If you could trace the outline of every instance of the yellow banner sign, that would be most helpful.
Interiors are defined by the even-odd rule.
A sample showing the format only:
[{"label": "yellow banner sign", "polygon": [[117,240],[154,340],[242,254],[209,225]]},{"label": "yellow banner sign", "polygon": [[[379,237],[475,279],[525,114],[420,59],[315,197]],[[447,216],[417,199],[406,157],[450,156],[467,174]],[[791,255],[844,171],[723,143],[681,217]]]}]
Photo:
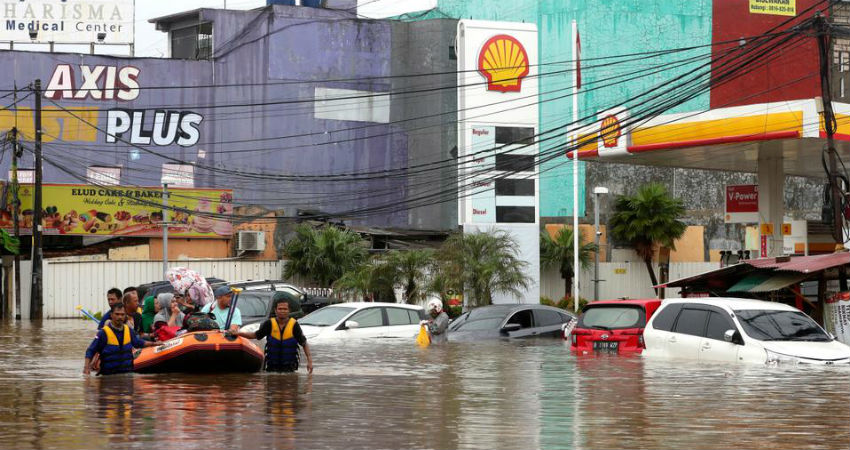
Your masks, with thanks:
[{"label": "yellow banner sign", "polygon": [[[42,201],[43,208],[42,225],[45,234],[66,235],[162,236],[162,188],[99,187],[101,186],[51,184],[43,186]],[[175,209],[168,210],[169,236],[182,237],[230,238],[233,232],[232,222],[215,216],[232,214],[232,190],[194,189],[169,189],[169,206]],[[21,185],[19,191],[21,205],[18,219],[21,234],[31,234],[33,222],[33,185]],[[9,188],[5,208],[0,213],[0,227],[10,231],[13,227],[11,192]]]},{"label": "yellow banner sign", "polygon": [[749,0],[749,13],[789,16],[796,16],[796,0]]}]

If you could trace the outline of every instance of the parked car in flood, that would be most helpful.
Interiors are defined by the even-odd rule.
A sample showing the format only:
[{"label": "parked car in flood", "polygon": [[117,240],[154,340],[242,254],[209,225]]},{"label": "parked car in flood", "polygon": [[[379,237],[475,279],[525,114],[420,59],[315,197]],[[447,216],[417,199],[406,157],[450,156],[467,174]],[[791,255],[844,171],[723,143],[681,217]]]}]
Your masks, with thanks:
[{"label": "parked car in flood", "polygon": [[780,303],[746,299],[724,298],[700,298],[696,299],[675,299],[665,300],[644,331],[646,346],[643,356],[650,358],[678,359],[704,361],[761,363],[774,364],[850,364],[850,347],[837,341],[811,318],[796,308]]},{"label": "parked car in flood", "polygon": [[491,305],[476,308],[459,316],[449,325],[448,340],[486,339],[503,338],[547,337],[562,337],[564,327],[576,318],[564,310],[543,305],[525,304],[507,304],[505,305]]},{"label": "parked car in flood", "polygon": [[419,322],[427,317],[422,306],[394,303],[364,302],[344,303],[326,306],[307,315],[298,321],[306,338],[311,342],[336,341],[369,338],[410,338],[412,343],[420,328]]},{"label": "parked car in flood", "polygon": [[570,334],[571,350],[579,354],[602,353],[620,354],[629,353],[640,353],[645,347],[643,332],[647,321],[661,305],[661,300],[655,299],[631,299],[627,300],[612,300],[592,302],[584,307],[576,325]]}]

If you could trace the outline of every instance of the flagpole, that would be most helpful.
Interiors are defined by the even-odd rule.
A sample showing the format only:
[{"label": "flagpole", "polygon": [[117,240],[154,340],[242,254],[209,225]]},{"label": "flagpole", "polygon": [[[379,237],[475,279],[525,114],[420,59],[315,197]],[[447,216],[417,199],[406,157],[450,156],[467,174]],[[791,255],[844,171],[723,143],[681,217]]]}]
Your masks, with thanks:
[{"label": "flagpole", "polygon": [[[578,164],[579,160],[578,155],[578,147],[577,144],[573,150],[573,159],[572,163],[573,171],[573,279],[573,291],[574,311],[578,313],[579,307],[579,287],[580,281],[579,258],[579,237],[578,216],[579,212],[578,201]],[[578,82],[579,78],[578,33],[576,20],[572,20],[572,53],[574,61],[573,82],[573,128],[577,130],[579,117],[578,104]],[[575,142],[579,142],[577,132]]]}]

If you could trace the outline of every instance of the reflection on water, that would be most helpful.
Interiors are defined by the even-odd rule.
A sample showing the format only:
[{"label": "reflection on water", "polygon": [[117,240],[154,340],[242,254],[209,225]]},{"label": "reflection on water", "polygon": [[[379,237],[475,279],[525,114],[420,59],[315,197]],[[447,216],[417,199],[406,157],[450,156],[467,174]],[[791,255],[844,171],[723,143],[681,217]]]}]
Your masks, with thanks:
[{"label": "reflection on water", "polygon": [[92,324],[82,321],[46,321],[41,325],[25,323],[0,325],[0,448],[150,448],[157,443],[182,448],[613,448],[847,448],[850,441],[850,370],[843,368],[736,366],[661,363],[634,357],[572,357],[563,341],[461,342],[423,349],[406,340],[314,346],[315,373],[232,375],[138,375],[84,378],[81,374],[84,349],[94,334]]}]

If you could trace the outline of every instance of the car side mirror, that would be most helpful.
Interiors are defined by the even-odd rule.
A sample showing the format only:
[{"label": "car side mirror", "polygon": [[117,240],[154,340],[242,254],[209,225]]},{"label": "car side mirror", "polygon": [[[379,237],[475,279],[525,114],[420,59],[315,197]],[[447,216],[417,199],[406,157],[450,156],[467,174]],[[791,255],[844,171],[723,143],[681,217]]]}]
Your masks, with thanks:
[{"label": "car side mirror", "polygon": [[344,323],[345,329],[354,329],[359,328],[359,323],[355,321],[351,320],[349,320]]},{"label": "car side mirror", "polygon": [[509,323],[502,327],[500,331],[504,333],[507,333],[517,331],[521,329],[521,325],[516,323]]},{"label": "car side mirror", "polygon": [[740,345],[744,344],[743,343],[740,334],[737,330],[729,329],[724,334],[724,341]]}]

